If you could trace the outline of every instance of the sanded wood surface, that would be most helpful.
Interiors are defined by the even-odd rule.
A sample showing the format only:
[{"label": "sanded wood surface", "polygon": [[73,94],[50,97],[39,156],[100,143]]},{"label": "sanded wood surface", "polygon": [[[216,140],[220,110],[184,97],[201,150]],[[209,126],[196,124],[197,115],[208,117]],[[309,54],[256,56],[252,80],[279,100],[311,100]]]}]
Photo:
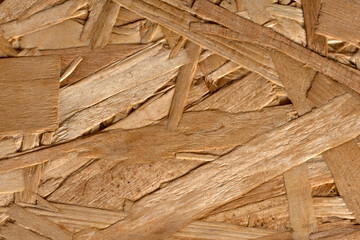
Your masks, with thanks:
[{"label": "sanded wood surface", "polygon": [[18,58],[0,59],[0,90],[0,135],[19,133],[27,133],[40,132],[48,130],[55,130],[58,125],[59,89],[60,65],[60,59],[56,56],[44,57],[26,57]]}]

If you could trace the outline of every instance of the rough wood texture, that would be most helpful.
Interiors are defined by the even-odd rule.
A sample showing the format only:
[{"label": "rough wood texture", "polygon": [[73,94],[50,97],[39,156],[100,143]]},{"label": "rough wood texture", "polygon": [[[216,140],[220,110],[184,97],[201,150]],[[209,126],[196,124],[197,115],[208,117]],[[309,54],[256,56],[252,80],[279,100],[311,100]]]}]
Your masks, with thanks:
[{"label": "rough wood texture", "polygon": [[[273,52],[272,57],[275,66],[278,72],[280,79],[283,84],[288,95],[288,96],[294,105],[300,116],[310,111],[313,107],[312,103],[306,98],[306,96],[316,72],[310,68],[306,67],[301,63],[279,52]],[[283,67],[286,65],[288,67]]]},{"label": "rough wood texture", "polygon": [[328,1],[324,1],[322,5],[320,10],[320,14],[317,25],[316,33],[325,36],[346,41],[355,45],[355,46],[359,46],[360,38],[360,19],[354,17],[360,10],[360,0],[346,0],[342,1],[338,0],[330,0]]},{"label": "rough wood texture", "polygon": [[201,47],[197,45],[189,42],[185,49],[189,53],[190,62],[179,69],[179,73],[176,79],[175,90],[169,112],[169,116],[167,128],[171,130],[175,129],[179,123],[181,119],[184,109],[186,102],[194,76],[198,62],[201,51]]},{"label": "rough wood texture", "polygon": [[[169,91],[158,97],[156,97],[143,105],[137,109],[128,116],[107,128],[108,129],[127,129],[138,128],[146,126],[158,122],[162,119],[168,115],[174,93],[174,89],[169,90]],[[209,92],[204,82],[197,85],[192,87],[188,96],[186,106],[188,106],[199,100]]]},{"label": "rough wood texture", "polygon": [[58,113],[60,62],[58,57],[54,56],[44,57],[28,57],[0,59],[0,113],[0,134],[29,133],[39,132],[49,130],[55,130],[58,125]]},{"label": "rough wood texture", "polygon": [[19,169],[21,170],[17,170],[0,174],[0,193],[9,193],[20,192],[24,190],[25,186],[24,178],[23,174],[23,170]]},{"label": "rough wood texture", "polygon": [[306,32],[307,42],[307,46],[314,51],[319,53],[322,55],[326,56],[328,52],[327,46],[327,42],[326,38],[315,33],[315,29],[318,18],[321,5],[321,1],[319,0],[302,0],[302,6],[304,17]]},{"label": "rough wood texture", "polygon": [[38,13],[21,22],[13,21],[0,25],[0,31],[3,31],[4,37],[8,39],[11,38],[16,38],[45,28],[49,26],[57,24],[69,19],[78,17],[85,14],[84,10],[77,11],[87,3],[82,0],[81,1],[71,0],[57,6]]},{"label": "rough wood texture", "polygon": [[50,240],[50,239],[41,235],[35,233],[25,228],[23,228],[13,223],[9,223],[9,224],[2,226],[0,226],[0,236],[6,238],[6,239],[19,240],[29,239],[34,240]]},{"label": "rough wood texture", "polygon": [[218,109],[223,111],[235,113],[240,112],[253,111],[258,110],[268,105],[272,102],[277,98],[277,88],[276,86],[259,75],[254,73],[252,73],[247,76],[228,86],[221,89],[201,102],[194,106],[189,109],[191,111],[207,110],[214,109]]},{"label": "rough wood texture", "polygon": [[40,183],[41,173],[42,175],[43,166],[41,165],[37,165],[27,168],[23,169],[23,173],[24,187],[23,191],[20,192],[15,194],[15,201],[18,202],[35,203],[36,199],[33,193],[37,193],[38,187]]},{"label": "rough wood texture", "polygon": [[12,220],[16,221],[16,223],[25,227],[41,234],[55,240],[72,240],[72,233],[62,228],[53,222],[43,217],[38,216],[30,212],[15,204],[9,208],[6,212]]},{"label": "rough wood texture", "polygon": [[256,239],[259,237],[270,235],[277,232],[273,230],[258,229],[254,228],[242,227],[230,224],[222,223],[214,223],[201,221],[197,221],[188,225],[173,235],[174,239],[180,239],[209,240],[213,239],[232,240],[237,240]]},{"label": "rough wood texture", "polygon": [[0,5],[0,22],[1,24],[5,22],[11,21],[16,19],[27,9],[36,2],[39,0],[30,0],[23,2],[25,1],[19,0],[4,0]]},{"label": "rough wood texture", "polygon": [[[360,218],[360,210],[358,202],[360,197],[358,193],[357,194],[358,189],[357,185],[359,181],[356,171],[359,167],[358,165],[359,151],[360,151],[358,146],[354,140],[353,140],[335,148],[331,149],[323,154],[324,158],[329,166],[331,171],[334,176],[334,179],[340,193],[343,197],[349,208],[354,214],[358,222]],[[316,105],[319,106],[327,102],[331,99],[345,92],[345,90],[335,82],[323,75],[317,74],[308,95],[309,99]]]},{"label": "rough wood texture", "polygon": [[358,172],[360,168],[360,149],[355,141],[350,141],[336,148],[326,151],[323,155],[326,162],[329,166],[341,196],[343,196],[344,200],[349,208],[354,214],[358,222],[360,221],[360,208],[359,204],[360,196],[359,188],[360,181]]},{"label": "rough wood texture", "polygon": [[293,230],[292,235],[294,240],[302,240],[309,239],[310,233],[315,232],[316,228],[315,214],[312,200],[311,191],[311,187],[309,181],[308,169],[305,164],[295,167],[284,173],[284,179],[286,188],[287,196],[289,203],[290,221],[292,229]]},{"label": "rough wood texture", "polygon": [[325,58],[318,54],[295,43],[283,36],[270,29],[257,25],[230,12],[222,8],[210,3],[206,0],[197,0],[193,7],[198,15],[211,20],[229,28],[229,30],[218,25],[197,23],[192,23],[190,29],[200,32],[218,35],[239,41],[243,41],[253,43],[279,51],[307,65],[317,71],[319,71],[358,92],[360,92],[360,72],[352,68],[340,64],[332,60]]},{"label": "rough wood texture", "polygon": [[[195,152],[199,150],[225,148],[242,144],[256,135],[267,131],[288,121],[294,117],[294,109],[290,106],[265,109],[261,111],[237,114],[229,114],[218,111],[191,112],[184,115],[178,131],[170,132],[163,128],[166,122],[156,125],[143,128],[122,131],[120,130],[114,130],[100,133],[89,137],[83,138],[64,144],[59,145],[22,155],[0,161],[0,171],[3,172],[35,165],[53,160],[66,158],[72,156],[77,156],[79,160],[83,158],[88,159],[98,158],[109,159],[125,159],[141,161],[156,161],[163,157],[169,157],[173,156],[175,152]],[[139,141],[134,140],[140,140],[144,150],[139,152]],[[152,147],[155,142],[159,142],[158,146],[163,146],[156,149]],[[203,121],[202,125],[198,126],[198,121]],[[221,137],[225,134],[228,134],[226,138]],[[205,137],[206,135],[210,136],[214,136],[214,138]],[[225,127],[221,128],[223,123]]]},{"label": "rough wood texture", "polygon": [[[95,234],[93,239],[100,239],[104,237],[111,239],[140,239],[159,238],[169,235],[185,225],[195,218],[249,191],[257,186],[294,166],[301,164],[313,156],[342,143],[358,135],[354,130],[359,128],[358,119],[360,115],[359,106],[349,95],[345,95],[324,106],[302,117],[274,130],[253,139],[244,145],[237,148],[233,151],[214,161],[196,169],[180,179],[172,182],[168,185],[134,204],[130,211],[130,216],[123,221]],[[258,149],[259,145],[263,145],[263,149],[270,149],[259,156]],[[319,143],[320,136],[326,136],[326,140],[319,145],[313,142]],[[289,142],[289,138],[296,132],[297,138]],[[301,152],[294,152],[294,149],[301,149]],[[328,121],[329,116],[333,117],[332,121]],[[164,208],[164,204],[170,207]],[[227,179],[226,184],[223,179]],[[115,234],[120,232],[123,234]]]},{"label": "rough wood texture", "polygon": [[125,44],[123,45],[108,45],[101,49],[94,49],[92,50],[86,47],[73,48],[57,50],[42,50],[40,55],[59,55],[61,62],[61,70],[63,71],[76,57],[81,56],[83,59],[73,73],[65,80],[61,82],[61,86],[68,85],[75,83],[88,76],[117,61],[122,60],[132,55],[148,46],[147,44]]},{"label": "rough wood texture", "polygon": [[[232,47],[223,43],[210,38],[205,37],[195,32],[187,30],[188,26],[184,27],[183,20],[181,19],[173,19],[171,15],[169,20],[167,19],[168,13],[160,7],[164,5],[156,5],[156,7],[147,3],[142,0],[123,0],[118,2],[131,10],[153,21],[158,23],[183,36],[206,49],[209,49],[220,55],[229,59],[243,67],[253,71],[269,79],[276,81],[278,80],[278,76],[272,72],[270,66],[262,62],[261,58],[258,57],[258,54],[254,55],[255,52],[250,50],[246,46],[238,47]],[[187,18],[191,18],[188,13],[182,11],[182,15],[186,14]],[[254,48],[261,52],[261,48],[254,46]]]},{"label": "rough wood texture", "polygon": [[92,48],[101,48],[105,46],[109,41],[112,29],[116,21],[117,16],[120,8],[120,6],[117,2],[110,0],[98,0],[95,4],[94,8],[91,12],[88,20],[85,25],[81,38],[82,40],[91,39],[90,43]]}]

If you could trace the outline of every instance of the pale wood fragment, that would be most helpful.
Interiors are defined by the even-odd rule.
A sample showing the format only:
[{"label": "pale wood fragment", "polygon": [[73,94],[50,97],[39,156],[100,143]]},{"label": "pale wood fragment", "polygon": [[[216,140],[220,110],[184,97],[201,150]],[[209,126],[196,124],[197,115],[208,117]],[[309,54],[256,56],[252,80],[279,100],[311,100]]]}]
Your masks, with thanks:
[{"label": "pale wood fragment", "polygon": [[346,92],[341,86],[341,85],[324,75],[320,73],[319,73],[317,74],[316,74],[313,80],[311,87],[308,92],[307,95],[308,99],[317,107],[321,106],[322,105],[335,97],[343,94]]},{"label": "pale wood fragment", "polygon": [[178,153],[174,156],[176,156],[176,159],[190,160],[194,160],[207,162],[208,161],[212,161],[219,157],[219,156],[214,155],[210,154],[206,154],[188,153]]},{"label": "pale wood fragment", "polygon": [[[62,4],[38,13],[21,22],[14,21],[6,23],[0,25],[0,31],[3,31],[4,37],[8,39],[11,38],[16,38],[45,28],[62,22],[69,19],[78,17],[85,14],[84,10],[77,10],[86,5],[86,2],[82,0],[77,2],[76,0],[70,0]],[[74,6],[78,7],[78,9],[74,9]]]},{"label": "pale wood fragment", "polygon": [[321,5],[321,1],[319,0],[302,0],[302,6],[304,17],[306,33],[307,41],[307,46],[311,49],[320,54],[326,56],[328,52],[327,43],[327,39],[324,37],[315,33],[316,24],[318,19],[320,9]]},{"label": "pale wood fragment", "polygon": [[359,187],[360,181],[358,172],[360,168],[360,149],[355,141],[350,141],[336,148],[327,151],[322,154],[331,171],[340,194],[343,198],[349,208],[354,214],[358,222],[360,221],[360,208],[359,204],[360,196]]},{"label": "pale wood fragment", "polygon": [[36,13],[41,11],[48,7],[50,7],[59,3],[64,2],[65,1],[59,0],[38,0],[28,8],[19,16],[18,21],[21,21],[28,18],[32,15],[36,14]]},{"label": "pale wood fragment", "polygon": [[306,98],[306,96],[316,72],[310,68],[305,66],[301,63],[279,52],[274,51],[271,55],[275,66],[278,72],[280,80],[281,80],[284,86],[289,98],[292,102],[300,115],[302,115],[310,111],[313,107],[312,103]]},{"label": "pale wood fragment", "polygon": [[82,24],[74,20],[69,19],[63,22],[46,28],[24,36],[19,39],[19,43],[21,48],[33,48],[37,47],[41,50],[46,49],[59,49],[79,47],[87,46],[90,44],[90,40],[84,41],[80,41],[80,36],[83,28]]},{"label": "pale wood fragment", "polygon": [[304,24],[304,19],[303,12],[301,9],[289,6],[286,6],[278,4],[272,4],[266,9],[271,15],[276,17],[285,18],[291,19],[296,21],[302,25]]},{"label": "pale wood fragment", "polygon": [[112,32],[117,34],[124,35],[131,35],[136,33],[140,31],[142,25],[147,21],[142,19],[135,22],[130,23],[118,26],[114,26],[112,30]]},{"label": "pale wood fragment", "polygon": [[6,239],[17,240],[31,239],[32,240],[50,240],[50,238],[45,237],[39,234],[33,232],[25,228],[21,227],[16,224],[12,223],[7,223],[6,225],[0,226],[0,236],[6,238]]},{"label": "pale wood fragment", "polygon": [[47,202],[57,209],[54,210],[49,208],[44,208],[38,205],[18,203],[28,211],[39,216],[44,217],[68,229],[78,230],[82,230],[86,228],[92,227],[101,228],[105,228],[114,223],[126,217],[128,215],[124,212],[120,211],[101,209],[72,205]]},{"label": "pale wood fragment", "polygon": [[197,0],[193,7],[198,15],[223,25],[229,29],[214,24],[192,23],[190,29],[195,31],[223,36],[231,39],[253,43],[279,51],[307,65],[317,71],[319,71],[326,75],[347,86],[360,93],[360,72],[357,70],[328,59],[297,44],[268,28],[263,27],[253,23],[215,5],[210,3],[206,0]]},{"label": "pale wood fragment", "polygon": [[153,23],[149,21],[146,21],[144,25],[146,28],[143,34],[142,33],[141,28],[140,31],[141,43],[147,43],[152,41],[156,33],[158,28],[158,24],[157,23]]},{"label": "pale wood fragment", "polygon": [[[256,135],[280,125],[294,118],[294,109],[290,106],[270,108],[257,112],[252,112],[236,114],[229,114],[218,111],[192,112],[185,113],[179,127],[178,131],[170,132],[164,129],[166,122],[153,126],[125,131],[117,130],[107,131],[88,137],[78,139],[74,141],[22,155],[0,161],[0,172],[4,172],[35,165],[62,158],[73,156],[77,156],[78,160],[87,159],[101,158],[105,160],[114,159],[128,159],[132,161],[143,162],[155,161],[161,158],[172,157],[177,152],[194,152],[206,149],[219,149],[233,147],[241,144],[252,138]],[[138,147],[139,141],[134,142],[130,139],[135,139],[140,140],[143,147],[143,151],[139,151]],[[162,147],[153,149],[154,144]],[[221,137],[225,134],[228,134],[226,138]],[[224,124],[225,128],[218,128]],[[201,127],[197,122],[202,122]]]},{"label": "pale wood fragment", "polygon": [[302,240],[309,239],[310,233],[315,232],[316,230],[316,224],[314,208],[311,193],[311,187],[309,181],[309,177],[308,170],[305,164],[295,167],[284,173],[284,179],[288,201],[289,201],[290,222],[293,231],[292,234],[294,240]]},{"label": "pale wood fragment", "polygon": [[212,54],[199,63],[197,68],[200,73],[199,74],[195,76],[198,78],[209,75],[210,74],[215,71],[222,66],[228,62],[229,61],[225,58],[216,54]]},{"label": "pale wood fragment", "polygon": [[270,13],[267,11],[267,7],[271,5],[274,2],[271,0],[259,0],[255,2],[251,0],[244,0],[244,2],[245,8],[251,20],[258,24],[262,25],[263,24],[269,21],[271,17]]},{"label": "pale wood fragment", "polygon": [[40,134],[33,134],[29,135],[24,135],[21,147],[21,151],[24,151],[35,148],[35,147],[39,146],[40,136]]},{"label": "pale wood fragment", "polygon": [[4,38],[0,35],[0,57],[5,57],[16,56],[17,54],[16,49],[15,51],[11,43],[9,42]]},{"label": "pale wood fragment", "polygon": [[80,56],[79,56],[75,58],[67,67],[61,74],[60,79],[60,83],[62,82],[72,74],[80,63],[82,62],[83,58]]},{"label": "pale wood fragment", "polygon": [[6,211],[9,216],[12,220],[16,221],[17,224],[25,227],[41,234],[55,240],[72,240],[72,233],[62,228],[58,225],[51,221],[43,217],[38,216],[30,212],[15,204]]},{"label": "pale wood fragment", "polygon": [[240,112],[253,111],[261,109],[269,104],[277,98],[276,86],[259,75],[255,73],[252,73],[234,83],[221,89],[215,93],[189,109],[191,111],[208,110],[213,109],[217,109],[228,112],[235,113]]},{"label": "pale wood fragment", "polygon": [[20,0],[4,0],[0,5],[0,24],[14,20],[16,20],[24,11],[30,7],[36,2],[39,0],[30,0],[26,1]]},{"label": "pale wood fragment", "polygon": [[83,40],[91,39],[91,48],[101,48],[107,45],[111,35],[112,29],[116,22],[116,18],[117,18],[120,6],[117,2],[110,0],[97,0],[91,12],[88,20],[85,25],[84,29],[82,33],[81,38]]},{"label": "pale wood fragment", "polygon": [[72,84],[100,70],[113,63],[124,59],[149,46],[148,44],[125,44],[115,45],[111,44],[101,49],[90,49],[87,47],[80,47],[64,49],[48,50],[41,50],[41,55],[59,55],[61,62],[61,69],[63,72],[70,63],[76,58],[80,56],[84,59],[81,62],[70,76],[65,79],[61,84],[61,86],[68,85]]},{"label": "pale wood fragment", "polygon": [[187,99],[191,87],[198,62],[201,51],[201,47],[193,43],[189,42],[185,48],[188,53],[191,62],[183,66],[179,70],[178,75],[176,79],[175,90],[169,112],[169,116],[167,126],[168,129],[173,130],[177,127],[181,119]]},{"label": "pale wood fragment", "polygon": [[179,41],[177,43],[173,49],[172,50],[169,56],[169,58],[173,58],[179,53],[180,49],[182,49],[184,47],[187,40],[185,37],[180,37]]},{"label": "pale wood fragment", "polygon": [[60,62],[58,56],[45,56],[43,57],[32,57],[10,58],[0,59],[0,113],[0,134],[15,134],[17,133],[32,134],[43,131],[56,129],[58,125],[59,75]]},{"label": "pale wood fragment", "polygon": [[37,204],[44,206],[52,211],[57,212],[61,209],[58,208],[54,205],[46,200],[36,193],[33,193],[33,195],[37,202]]},{"label": "pale wood fragment", "polygon": [[25,186],[24,178],[22,170],[16,170],[14,171],[8,172],[0,174],[0,192],[1,194],[8,193],[20,192],[24,190]]},{"label": "pale wood fragment", "polygon": [[[227,212],[229,216],[233,213],[230,210],[240,208],[248,204],[255,203],[259,202],[285,194],[285,187],[284,182],[282,176],[279,176],[263,184],[237,199],[222,206],[218,208],[209,215],[207,219],[213,219],[218,213]],[[307,167],[309,174],[311,187],[314,188],[323,184],[329,183],[333,183],[333,180],[330,171],[327,166],[323,159],[319,158],[320,159],[312,159],[306,162]],[[288,211],[288,209],[285,210]]]},{"label": "pale wood fragment", "polygon": [[[124,60],[116,62],[96,73],[91,75],[82,81],[64,89],[60,93],[60,102],[59,117],[60,123],[78,111],[91,106],[128,88],[137,85],[137,81],[144,82],[153,79],[151,78],[146,80],[140,79],[136,79],[141,74],[145,75],[147,71],[136,71],[137,75],[133,77],[132,67],[136,67],[138,63],[146,59],[150,59],[160,51],[162,47],[161,44],[155,44],[140,52]],[[181,57],[173,61],[175,63],[183,62],[187,57],[185,52]],[[126,85],[124,81],[130,76],[137,80],[136,82],[130,80]],[[168,54],[166,51],[159,55],[163,57]],[[89,94],[88,89],[98,89]],[[158,62],[153,62],[153,64],[161,64]],[[114,84],[118,82],[124,82],[121,84]],[[163,68],[167,69],[170,67],[164,66]],[[152,66],[145,66],[152,68]],[[157,68],[153,71],[159,70]]]},{"label": "pale wood fragment", "polygon": [[340,218],[347,219],[355,219],[354,215],[349,209],[346,205],[342,197],[314,197],[313,200],[315,212],[316,217],[320,218],[321,217],[335,216]]},{"label": "pale wood fragment", "polygon": [[[178,74],[178,70],[176,69],[172,71],[159,76],[155,73],[154,75],[148,72],[145,77],[134,78],[128,77],[125,81],[134,81],[139,80],[138,84],[122,91],[121,92],[110,97],[91,106],[80,110],[62,122],[57,130],[54,132],[53,143],[68,141],[77,138],[104,121],[112,118],[116,114],[122,114],[124,118],[132,108],[132,107],[143,102],[152,96],[155,92]],[[144,65],[151,65],[151,63],[144,63],[140,62],[139,65],[129,71],[140,72],[143,68]],[[168,55],[167,55],[161,60],[151,62],[155,64],[161,64]],[[173,64],[169,64],[168,67],[173,68]],[[152,78],[154,79],[147,81]]]},{"label": "pale wood fragment", "polygon": [[24,186],[24,190],[15,194],[15,201],[18,202],[35,203],[36,199],[33,193],[37,193],[37,190],[40,183],[41,176],[43,169],[43,165],[37,165],[27,168],[23,169],[23,177],[25,185]]},{"label": "pale wood fragment", "polygon": [[[174,93],[174,89],[168,90],[168,92],[149,101],[133,112],[130,115],[116,123],[106,129],[118,129],[116,128],[125,129],[138,128],[152,124],[157,122],[168,115],[171,103]],[[209,92],[205,84],[202,81],[202,83],[192,87],[188,96],[186,105],[188,106],[201,98]]]},{"label": "pale wood fragment", "polygon": [[289,232],[285,232],[283,233],[277,233],[270,235],[262,237],[256,238],[256,240],[292,240],[292,234]]},{"label": "pale wood fragment", "polygon": [[[175,232],[194,219],[225,203],[230,201],[289,169],[306,161],[312,157],[357,136],[360,132],[354,132],[355,129],[360,129],[358,118],[360,117],[359,105],[347,94],[300,118],[253,139],[244,145],[223,156],[216,160],[194,170],[185,176],[172,182],[165,187],[134,203],[129,216],[125,220],[115,224],[110,227],[95,234],[92,239],[134,239],[163,238]],[[259,155],[258,148],[269,150]],[[320,136],[326,136],[323,140],[319,142]],[[296,138],[290,138],[296,134]]]},{"label": "pale wood fragment", "polygon": [[1,158],[7,155],[15,152],[20,149],[22,142],[22,137],[18,136],[13,136],[15,137],[6,137],[1,139],[0,142],[0,158]]},{"label": "pale wood fragment", "polygon": [[[147,3],[142,0],[118,0],[120,4],[133,11],[145,17],[154,22],[156,22],[165,27],[175,32],[206,49],[212,50],[212,51],[237,63],[243,67],[256,72],[271,80],[278,81],[277,75],[272,74],[274,70],[269,72],[269,68],[272,69],[258,60],[258,59],[251,54],[247,47],[238,48],[238,46],[233,48],[228,46],[213,39],[208,38],[198,33],[188,30],[188,25],[183,27],[183,21],[179,19],[175,18],[171,14],[170,20],[165,16],[169,14],[158,5],[156,7]],[[167,5],[167,10],[171,12],[176,10],[176,8],[169,8]],[[187,13],[182,12],[182,15]],[[252,48],[259,48],[255,46]]]},{"label": "pale wood fragment", "polygon": [[270,235],[275,233],[278,231],[264,229],[260,229],[247,227],[243,227],[231,224],[225,223],[216,223],[201,221],[197,221],[188,225],[173,235],[177,239],[191,239],[198,240],[196,239],[207,240],[219,239],[228,240],[241,240],[256,239],[259,237]]},{"label": "pale wood fragment", "polygon": [[52,142],[53,137],[54,133],[55,132],[46,132],[42,134],[41,139],[40,141],[41,145],[50,145]]},{"label": "pale wood fragment", "polygon": [[170,48],[173,49],[176,45],[174,38],[173,33],[165,27],[161,27],[161,29]]},{"label": "pale wood fragment", "polygon": [[[357,193],[358,175],[356,169],[360,168],[357,165],[360,151],[358,146],[354,140],[352,140],[322,154],[327,163],[334,177],[335,182],[342,197],[343,197],[349,208],[354,214],[358,222],[360,218],[360,209],[358,205],[359,194]],[[345,90],[335,82],[323,75],[317,74],[308,95],[309,99],[318,106],[322,105],[331,99],[345,92]],[[340,160],[342,164],[338,164]]]},{"label": "pale wood fragment", "polygon": [[227,75],[228,74],[233,72],[239,69],[240,67],[239,65],[231,61],[228,62],[219,68],[215,71],[205,77],[205,82],[206,80],[207,84],[214,85],[216,86],[219,79]]},{"label": "pale wood fragment", "polygon": [[358,239],[358,237],[360,233],[360,229],[359,225],[354,225],[346,221],[342,221],[338,222],[325,224],[323,226],[319,227],[319,231],[315,233],[314,233],[310,236],[310,240],[326,240],[331,239],[329,240],[345,239],[354,240]]},{"label": "pale wood fragment", "polygon": [[316,33],[324,36],[342,40],[353,44],[359,47],[360,37],[360,20],[356,16],[354,19],[354,14],[356,15],[360,10],[360,0],[346,0],[342,1],[336,0],[330,0],[322,3],[322,5],[320,9],[320,13],[316,29]]}]

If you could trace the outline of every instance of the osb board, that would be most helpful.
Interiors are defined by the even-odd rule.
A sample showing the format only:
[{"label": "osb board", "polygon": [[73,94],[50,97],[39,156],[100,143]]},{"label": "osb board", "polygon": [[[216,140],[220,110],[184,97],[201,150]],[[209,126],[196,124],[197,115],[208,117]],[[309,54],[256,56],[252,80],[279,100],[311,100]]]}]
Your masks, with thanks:
[{"label": "osb board", "polygon": [[[0,138],[0,213],[0,236],[6,239],[132,239],[207,239],[243,240],[248,239],[358,239],[359,233],[360,194],[357,173],[359,168],[360,102],[360,53],[355,29],[360,28],[356,17],[357,1],[312,1],[190,0],[52,0],[30,1],[23,5],[20,1],[0,0],[0,128],[4,133]],[[345,5],[339,12],[339,4]]]}]

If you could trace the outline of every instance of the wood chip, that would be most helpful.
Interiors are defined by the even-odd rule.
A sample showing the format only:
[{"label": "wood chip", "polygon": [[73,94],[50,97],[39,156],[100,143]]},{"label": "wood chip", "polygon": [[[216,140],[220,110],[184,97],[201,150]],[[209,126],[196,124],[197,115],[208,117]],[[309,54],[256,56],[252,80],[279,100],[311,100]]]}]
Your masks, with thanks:
[{"label": "wood chip", "polygon": [[354,17],[360,10],[360,1],[358,0],[353,1],[349,0],[340,1],[338,0],[331,0],[323,3],[321,8],[317,26],[316,33],[325,36],[330,37],[348,42],[354,44],[355,46],[359,46],[360,39],[360,35],[359,31],[360,27],[360,19]]},{"label": "wood chip", "polygon": [[185,65],[179,69],[179,73],[176,79],[175,90],[169,112],[169,116],[167,128],[171,130],[175,129],[179,123],[181,119],[189,92],[191,87],[198,62],[201,51],[201,47],[193,43],[189,42],[185,49],[189,53],[190,63]]},{"label": "wood chip", "polygon": [[39,132],[49,130],[55,130],[58,125],[58,114],[60,62],[58,57],[54,56],[49,57],[34,57],[12,58],[0,59],[0,87],[2,90],[0,93],[0,123],[0,134],[29,133]]},{"label": "wood chip", "polygon": [[326,56],[328,51],[327,46],[327,40],[326,38],[315,33],[316,24],[318,19],[320,8],[321,3],[320,0],[302,0],[302,7],[304,15],[305,26],[306,30],[307,44],[309,48],[317,52],[322,55]]},{"label": "wood chip", "polygon": [[[131,215],[123,221],[113,225],[105,230],[100,231],[94,235],[93,239],[107,238],[112,239],[133,239],[135,235],[137,239],[159,238],[169,235],[185,225],[191,220],[240,195],[283,172],[295,165],[301,164],[313,156],[356,136],[358,132],[354,133],[354,129],[360,129],[356,119],[360,117],[359,107],[348,94],[338,98],[325,106],[314,111],[277,129],[253,139],[243,146],[222,157],[195,170],[183,177],[161,189],[150,196],[135,203],[131,209]],[[319,145],[309,144],[309,138],[313,137],[319,143],[319,136],[333,136],[328,138]],[[263,144],[265,149],[270,148],[260,159],[258,151],[259,144]],[[297,134],[296,141],[289,141],[288,137],[292,136],[294,132],[304,131],[304,134]],[[302,149],[301,153],[295,154],[293,149]],[[281,153],[274,151],[277,147],[281,149]],[[177,194],[181,185],[182,193]],[[164,208],[165,203],[172,207]],[[277,146],[268,148],[272,143]],[[329,116],[332,116],[332,120],[328,121]],[[253,164],[255,159],[258,164]],[[224,179],[228,179],[225,185]],[[240,190],[239,186],[244,186]],[[187,188],[183,186],[192,186]],[[132,229],[129,233],[128,229]]]},{"label": "wood chip", "polygon": [[[228,11],[210,3],[205,0],[199,0],[194,3],[194,8],[197,14],[201,16],[221,24],[231,29],[224,28],[219,25],[210,24],[194,23],[191,24],[191,30],[211,34],[219,35],[240,41],[243,41],[253,43],[279,51],[307,65],[317,71],[319,71],[358,92],[360,92],[360,73],[356,70],[347,66],[342,65],[334,61],[325,58],[320,55],[308,50],[284,37],[278,34],[272,30],[255,24]],[[214,9],[211,11],[208,9]]]},{"label": "wood chip", "polygon": [[287,196],[289,203],[290,220],[292,229],[293,230],[292,235],[294,240],[309,239],[310,233],[315,232],[316,228],[315,214],[312,199],[311,193],[311,189],[308,172],[306,165],[302,163],[302,165],[297,166],[284,173],[284,179],[286,188]]},{"label": "wood chip", "polygon": [[71,240],[72,236],[71,232],[67,231],[51,221],[43,217],[37,216],[30,212],[15,204],[7,210],[7,213],[12,220],[16,221],[16,223],[20,225],[30,229],[43,235],[55,240],[67,240],[67,239]]},{"label": "wood chip", "polygon": [[10,22],[0,25],[0,31],[3,31],[4,36],[6,39],[19,37],[45,28],[62,22],[69,19],[78,17],[84,14],[83,10],[78,11],[77,9],[73,9],[75,5],[79,9],[87,3],[83,0],[78,2],[75,0],[70,0],[62,4],[38,13],[21,22],[14,21]]}]

